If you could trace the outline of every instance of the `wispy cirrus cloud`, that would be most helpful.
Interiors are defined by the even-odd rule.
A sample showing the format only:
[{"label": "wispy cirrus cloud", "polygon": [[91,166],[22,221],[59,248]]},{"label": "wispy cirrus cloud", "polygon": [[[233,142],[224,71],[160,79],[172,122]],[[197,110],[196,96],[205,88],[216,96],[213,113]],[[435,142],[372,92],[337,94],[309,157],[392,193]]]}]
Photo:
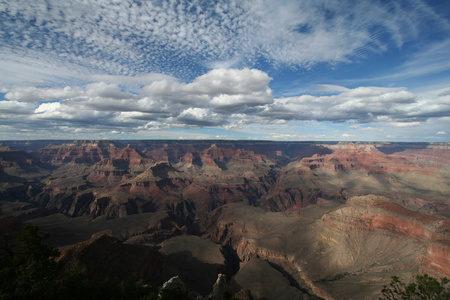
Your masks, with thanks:
[{"label": "wispy cirrus cloud", "polygon": [[[267,137],[282,139],[325,136],[325,127],[334,139],[361,137],[349,131],[372,132],[369,128],[390,128],[405,135],[407,129],[428,127],[430,133],[441,139],[450,115],[448,86],[444,81],[450,69],[448,53],[450,25],[446,15],[432,9],[432,3],[421,0],[377,1],[369,0],[305,1],[291,0],[271,1],[231,0],[215,1],[185,0],[153,1],[122,0],[76,1],[38,0],[0,0],[0,90],[4,96],[0,101],[0,120],[4,135],[13,136],[14,130],[30,135],[33,130],[44,134],[46,128],[65,137],[68,131],[79,136],[83,133],[88,137],[107,133],[132,135],[149,131],[168,133],[172,129],[212,128],[245,133],[251,135],[258,131],[282,130]],[[442,74],[438,87],[418,92],[408,80],[414,78],[418,81]],[[284,132],[281,128],[291,128],[292,124],[314,127],[317,133]],[[342,124],[362,126],[335,130],[323,124]]]},{"label": "wispy cirrus cloud", "polygon": [[[61,61],[72,64],[81,72],[121,75],[138,75],[152,72],[156,73],[175,74],[178,78],[192,79],[204,73],[208,67],[252,66],[261,58],[275,65],[279,64],[308,67],[320,62],[334,63],[355,61],[371,52],[383,52],[392,44],[401,47],[405,42],[419,37],[423,24],[442,24],[446,23],[422,1],[412,0],[377,2],[367,0],[357,1],[232,1],[136,1],[132,0],[116,1],[45,1],[5,0],[0,3],[0,27],[3,33],[0,37],[0,44],[6,54],[2,57],[7,64],[23,64],[22,68],[26,67],[28,58],[39,61],[39,53],[45,54],[43,58],[50,70]],[[16,53],[22,60],[13,59],[11,53]],[[50,75],[41,69],[40,76]]]}]

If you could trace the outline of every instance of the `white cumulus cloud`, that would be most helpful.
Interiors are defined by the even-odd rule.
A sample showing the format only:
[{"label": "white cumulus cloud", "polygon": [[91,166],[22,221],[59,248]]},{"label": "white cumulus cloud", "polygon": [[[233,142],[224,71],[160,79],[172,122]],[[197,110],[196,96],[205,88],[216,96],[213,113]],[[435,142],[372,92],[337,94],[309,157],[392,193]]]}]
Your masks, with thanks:
[{"label": "white cumulus cloud", "polygon": [[[280,128],[303,122],[315,121],[316,126],[322,122],[349,123],[345,128],[352,129],[351,135],[345,133],[337,138],[352,138],[357,137],[353,132],[381,131],[385,128],[400,129],[428,127],[431,135],[445,135],[447,131],[438,129],[450,115],[450,96],[447,92],[448,88],[422,93],[414,93],[404,88],[378,87],[358,87],[353,89],[337,86],[323,86],[325,91],[334,91],[332,95],[317,96],[305,94],[300,96],[275,98],[269,85],[271,80],[267,73],[256,69],[223,69],[211,70],[188,83],[174,77],[150,76],[149,84],[143,85],[135,92],[126,91],[123,84],[141,82],[143,77],[137,78],[110,77],[110,82],[102,81],[81,86],[58,88],[17,87],[5,90],[7,98],[0,102],[0,119],[2,123],[24,129],[25,124],[37,128],[77,128],[84,131],[94,130],[109,132],[116,130],[127,133],[163,130],[174,128],[190,128],[213,127],[228,130],[244,130],[250,126],[273,128]],[[295,132],[283,137],[284,132],[278,132],[272,137],[279,139],[285,138],[294,139]],[[430,120],[435,120],[436,125],[431,125]]]}]

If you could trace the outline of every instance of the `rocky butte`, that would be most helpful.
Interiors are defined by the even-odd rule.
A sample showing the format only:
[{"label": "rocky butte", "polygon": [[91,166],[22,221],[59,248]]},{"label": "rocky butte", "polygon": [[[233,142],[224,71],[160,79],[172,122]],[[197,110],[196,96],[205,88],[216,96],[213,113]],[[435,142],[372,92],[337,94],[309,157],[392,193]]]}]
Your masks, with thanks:
[{"label": "rocky butte", "polygon": [[450,277],[450,143],[336,143],[245,141],[114,141],[100,140],[96,141],[2,141],[0,150],[0,232],[8,232],[25,221],[40,226],[42,230],[51,234],[50,244],[61,249],[61,261],[79,260],[86,265],[92,278],[110,275],[125,277],[134,273],[152,285],[160,285],[176,275],[188,289],[208,298],[221,281],[238,297],[257,299],[377,299],[383,286],[395,275],[407,282],[417,274],[425,273],[437,277]]}]

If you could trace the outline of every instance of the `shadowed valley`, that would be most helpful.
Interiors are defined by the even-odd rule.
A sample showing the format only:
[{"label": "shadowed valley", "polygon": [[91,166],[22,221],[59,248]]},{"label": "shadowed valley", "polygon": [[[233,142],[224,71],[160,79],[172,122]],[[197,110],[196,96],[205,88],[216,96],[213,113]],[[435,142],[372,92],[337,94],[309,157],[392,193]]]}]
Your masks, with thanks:
[{"label": "shadowed valley", "polygon": [[409,281],[416,274],[425,273],[437,277],[450,277],[450,145],[445,143],[332,143],[244,141],[98,141],[2,141],[0,151],[0,232],[14,231],[23,221],[36,225],[51,235],[48,243],[60,249],[62,262],[77,260],[85,264],[94,278],[113,274],[118,277],[136,274],[152,285],[160,285],[174,276],[179,276],[188,289],[206,296],[211,293],[218,274],[224,274],[233,294],[255,299],[377,299],[383,286],[388,284],[393,274]]}]

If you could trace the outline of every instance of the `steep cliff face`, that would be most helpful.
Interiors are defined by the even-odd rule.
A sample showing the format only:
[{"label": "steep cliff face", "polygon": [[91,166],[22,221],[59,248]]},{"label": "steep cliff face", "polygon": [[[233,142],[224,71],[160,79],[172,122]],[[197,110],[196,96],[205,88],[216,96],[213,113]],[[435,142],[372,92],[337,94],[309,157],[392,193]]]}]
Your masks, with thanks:
[{"label": "steep cliff face", "polygon": [[30,201],[30,199],[42,190],[41,178],[47,177],[51,173],[51,169],[41,162],[38,157],[20,150],[14,150],[9,147],[2,147],[0,150],[0,201]]},{"label": "steep cliff face", "polygon": [[408,149],[401,151],[394,152],[391,156],[396,156],[404,158],[410,160],[414,160],[425,165],[429,163],[433,166],[442,166],[446,164],[448,165],[450,160],[450,145],[443,143],[439,144],[431,144],[426,146],[426,148],[420,149]]},{"label": "steep cliff face", "polygon": [[[408,205],[413,209],[420,207],[421,211],[429,214],[438,213],[448,215],[449,204],[447,200],[450,192],[449,176],[450,172],[449,163],[443,163],[440,158],[432,159],[434,155],[446,157],[449,151],[441,145],[438,150],[431,148],[427,150],[411,150],[411,152],[402,152],[391,154],[385,154],[378,150],[374,144],[346,144],[327,145],[334,151],[326,155],[316,155],[293,162],[284,168],[284,185],[292,186],[296,183],[302,187],[317,188],[322,189],[322,198],[342,200],[348,197],[372,193],[386,196],[398,203]],[[418,152],[422,153],[427,152],[427,160],[419,158],[419,154],[411,155]]]},{"label": "steep cliff face", "polygon": [[[353,197],[348,200],[346,207],[340,209],[332,213],[323,216],[322,221],[333,225],[345,230],[363,230],[367,231],[371,229],[378,228],[390,231],[394,233],[404,235],[422,241],[433,241],[444,240],[448,238],[444,233],[450,230],[450,221],[418,213],[404,208],[397,204],[390,202],[387,198],[378,196],[363,196],[359,197]],[[338,224],[343,223],[342,227]]]},{"label": "steep cliff face", "polygon": [[[345,171],[346,170],[362,170],[372,174],[383,174],[389,172],[418,172],[424,174],[431,174],[435,168],[425,168],[414,161],[417,155],[402,155],[398,154],[394,155],[387,155],[378,150],[374,144],[362,144],[344,143],[346,144],[328,145],[333,152],[323,156],[315,155],[311,157],[302,159],[302,165],[307,166],[311,169],[322,168]],[[416,153],[414,150],[412,153]]]},{"label": "steep cliff face", "polygon": [[[314,294],[327,299],[340,299],[356,295],[362,297],[376,298],[383,285],[389,281],[391,275],[400,273],[409,274],[420,272],[427,272],[439,277],[449,276],[450,270],[449,250],[450,240],[450,222],[445,219],[423,215],[409,210],[396,204],[384,197],[370,195],[350,198],[345,205],[337,206],[329,202],[325,202],[314,207],[314,212],[308,207],[300,210],[300,216],[296,217],[270,214],[259,211],[249,211],[250,208],[226,206],[217,210],[216,215],[212,218],[210,238],[223,245],[233,248],[243,264],[255,257],[269,262],[280,267],[293,278],[298,285]],[[366,285],[365,289],[361,290],[361,284]]]},{"label": "steep cliff face", "polygon": [[[47,175],[48,171],[44,167],[39,158],[29,153],[23,152],[25,151],[11,149],[11,148],[6,146],[0,148],[0,173],[5,174],[17,177],[16,180],[20,180],[21,177],[26,178],[30,178],[37,177],[41,175]],[[10,177],[9,181],[15,181]],[[8,180],[5,179],[2,181],[7,182]]]},{"label": "steep cliff face", "polygon": [[[393,275],[401,274],[406,278],[414,273],[424,272],[438,276],[450,276],[449,220],[450,216],[450,147],[445,144],[401,145],[365,143],[280,143],[235,141],[165,142],[134,141],[127,146],[112,141],[76,141],[71,143],[47,147],[38,152],[39,162],[30,154],[5,148],[0,153],[0,202],[22,204],[29,202],[41,209],[41,213],[13,212],[27,220],[58,212],[73,220],[89,220],[91,227],[106,220],[128,223],[132,218],[152,213],[164,213],[166,217],[159,229],[139,231],[129,239],[137,243],[157,243],[180,233],[196,234],[220,244],[229,261],[233,261],[232,273],[241,267],[242,271],[234,277],[236,283],[249,282],[248,275],[264,269],[297,297],[307,294],[333,299],[374,297]],[[51,221],[51,225],[59,228],[63,224]],[[116,243],[107,244],[114,248]]]},{"label": "steep cliff face", "polygon": [[3,168],[9,168],[15,166],[19,167],[23,167],[35,165],[40,165],[40,160],[36,157],[30,155],[23,151],[18,150],[14,150],[7,146],[0,148],[0,166]]},{"label": "steep cliff face", "polygon": [[59,163],[68,163],[72,162],[77,163],[85,163],[92,164],[115,155],[120,150],[120,146],[117,142],[102,140],[96,141],[75,141],[71,143],[60,145],[50,145],[38,151],[39,154],[42,160],[46,162]]},{"label": "steep cliff face", "polygon": [[[188,211],[190,220],[224,204],[242,201],[250,205],[261,207],[268,211],[290,211],[316,203],[321,198],[344,203],[348,197],[370,193],[389,196],[397,202],[416,207],[420,203],[422,211],[430,214],[448,211],[446,196],[450,191],[448,179],[449,169],[441,162],[436,169],[426,168],[417,162],[417,155],[426,157],[429,163],[433,151],[450,152],[446,147],[423,149],[412,159],[410,153],[387,155],[377,149],[375,144],[360,144],[348,143],[313,146],[319,153],[309,157],[303,156],[284,166],[286,159],[281,150],[261,149],[260,153],[273,153],[269,156],[230,145],[226,149],[216,144],[204,145],[198,149],[190,144],[164,145],[160,148],[139,150],[130,146],[122,147],[116,142],[106,141],[77,141],[67,144],[46,147],[39,152],[43,160],[52,162],[52,168],[58,168],[41,183],[35,193],[29,200],[44,206],[53,206],[73,216],[86,214],[120,216],[142,210],[133,208],[132,200],[141,199],[154,209],[171,209],[179,215]],[[305,147],[303,153],[309,153]]]},{"label": "steep cliff face", "polygon": [[344,232],[359,231],[370,233],[377,232],[381,230],[402,238],[414,241],[427,250],[416,257],[418,261],[426,260],[426,264],[421,264],[420,267],[425,267],[441,277],[450,276],[450,257],[444,258],[446,253],[449,253],[450,231],[450,221],[444,218],[439,218],[421,214],[407,209],[397,204],[393,203],[384,197],[374,196],[363,196],[350,198],[344,207],[325,215],[321,219],[322,222],[331,227],[336,228]]},{"label": "steep cliff face", "polygon": [[[181,217],[183,213],[188,213],[189,218],[194,218],[196,214],[201,214],[226,203],[242,201],[252,204],[259,204],[258,197],[262,195],[268,187],[265,182],[253,177],[264,174],[274,165],[262,156],[256,155],[252,152],[237,149],[219,149],[214,145],[194,155],[190,152],[182,156],[175,165],[167,161],[156,162],[151,158],[146,157],[137,150],[128,146],[117,152],[112,158],[107,158],[90,166],[74,168],[60,171],[63,178],[53,178],[47,182],[43,192],[33,200],[39,204],[56,206],[64,213],[72,212],[73,217],[78,214],[113,215],[114,205],[118,206],[115,215],[123,216],[127,211],[131,212],[135,210],[124,210],[122,205],[130,199],[138,198],[148,202],[153,208],[161,210],[169,209],[175,214]],[[82,205],[80,199],[90,199],[92,205]],[[84,209],[72,209],[81,205]],[[155,151],[146,153],[153,156]]]},{"label": "steep cliff face", "polygon": [[133,148],[128,145],[128,146],[122,149],[116,154],[114,156],[111,160],[111,164],[116,167],[120,167],[131,172],[135,172],[139,173],[143,171],[148,166],[154,163],[154,160],[146,157],[138,150]]},{"label": "steep cliff face", "polygon": [[118,151],[113,157],[103,159],[88,169],[89,175],[85,178],[90,182],[98,186],[107,185],[105,186],[116,184],[121,181],[125,181],[132,176],[143,172],[155,163],[152,159],[144,157],[141,152],[128,146]]}]

